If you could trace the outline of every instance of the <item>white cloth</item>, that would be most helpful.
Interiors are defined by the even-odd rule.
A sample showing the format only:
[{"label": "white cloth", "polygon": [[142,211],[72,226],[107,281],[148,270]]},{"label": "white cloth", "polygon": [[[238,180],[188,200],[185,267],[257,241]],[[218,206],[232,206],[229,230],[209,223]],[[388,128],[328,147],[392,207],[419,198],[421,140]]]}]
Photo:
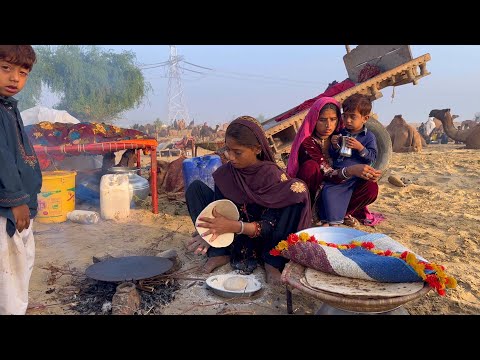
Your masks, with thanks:
[{"label": "white cloth", "polygon": [[46,107],[40,106],[36,106],[25,110],[21,112],[22,120],[25,126],[29,125],[36,124],[43,121],[47,121],[52,123],[56,122],[67,123],[80,123],[80,121],[74,117],[64,110],[59,110],[53,109]]},{"label": "white cloth", "polygon": [[6,218],[0,216],[0,315],[25,315],[28,304],[28,297],[29,283],[33,268],[35,253],[35,246],[33,232],[33,218],[30,222],[29,228],[24,230],[20,233],[16,231],[13,237],[9,237],[6,230]]},{"label": "white cloth", "polygon": [[436,126],[436,125],[433,117],[430,117],[425,124],[425,134],[428,136],[430,136],[434,128],[435,130]]}]

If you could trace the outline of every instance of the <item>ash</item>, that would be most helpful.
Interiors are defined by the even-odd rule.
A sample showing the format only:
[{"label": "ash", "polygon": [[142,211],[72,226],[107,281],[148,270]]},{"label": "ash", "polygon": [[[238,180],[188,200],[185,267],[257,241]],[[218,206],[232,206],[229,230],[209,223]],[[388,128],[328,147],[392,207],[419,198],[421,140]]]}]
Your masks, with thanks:
[{"label": "ash", "polygon": [[169,282],[155,286],[154,291],[152,292],[143,291],[139,290],[141,301],[140,310],[137,312],[142,315],[150,314],[151,315],[157,315],[161,314],[160,309],[164,306],[171,302],[175,299],[175,293],[180,287],[177,281],[169,281]]},{"label": "ash", "polygon": [[[112,315],[112,309],[111,302],[119,283],[98,281],[87,278],[78,279],[71,284],[79,290],[76,294],[68,294],[61,299],[62,303],[70,305],[71,310],[81,315]],[[140,309],[135,313],[138,315],[157,315],[161,314],[161,308],[175,299],[175,293],[180,287],[178,282],[171,280],[154,285],[152,292],[147,291],[143,291],[137,287],[137,291],[139,292],[141,299]]]}]

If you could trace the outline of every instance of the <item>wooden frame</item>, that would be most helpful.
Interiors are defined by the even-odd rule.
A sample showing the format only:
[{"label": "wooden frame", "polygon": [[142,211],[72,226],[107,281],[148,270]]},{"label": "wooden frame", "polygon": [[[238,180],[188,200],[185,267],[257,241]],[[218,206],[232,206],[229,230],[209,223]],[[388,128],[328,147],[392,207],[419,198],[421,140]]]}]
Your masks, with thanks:
[{"label": "wooden frame", "polygon": [[107,153],[130,149],[136,149],[137,168],[141,168],[140,159],[141,155],[139,150],[145,150],[150,152],[151,159],[150,178],[150,187],[152,198],[152,211],[154,214],[158,214],[157,170],[157,148],[158,144],[156,140],[152,139],[142,139],[137,141],[133,140],[127,140],[115,142],[94,143],[90,144],[72,145],[47,146],[35,145],[33,146],[37,154],[64,154],[72,156],[83,154],[88,154],[101,155]]}]

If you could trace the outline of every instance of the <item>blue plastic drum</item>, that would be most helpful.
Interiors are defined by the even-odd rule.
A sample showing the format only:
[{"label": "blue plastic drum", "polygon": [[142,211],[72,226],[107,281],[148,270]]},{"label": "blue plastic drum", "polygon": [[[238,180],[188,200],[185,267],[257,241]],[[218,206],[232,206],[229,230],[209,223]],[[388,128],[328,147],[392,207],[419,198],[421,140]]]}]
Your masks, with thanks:
[{"label": "blue plastic drum", "polygon": [[182,168],[185,190],[186,190],[191,183],[195,180],[199,180],[203,182],[213,190],[214,190],[214,181],[212,175],[215,170],[222,165],[221,157],[217,155],[206,155],[199,157],[194,157],[189,159],[185,159],[182,164]]}]

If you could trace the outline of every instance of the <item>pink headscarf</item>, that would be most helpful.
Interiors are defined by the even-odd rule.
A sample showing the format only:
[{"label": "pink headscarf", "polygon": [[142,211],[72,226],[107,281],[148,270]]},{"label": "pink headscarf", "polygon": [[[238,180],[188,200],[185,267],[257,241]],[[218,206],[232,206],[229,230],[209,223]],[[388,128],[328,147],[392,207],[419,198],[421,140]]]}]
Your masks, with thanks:
[{"label": "pink headscarf", "polygon": [[[341,105],[338,101],[331,97],[322,97],[313,104],[306,116],[295,137],[291,150],[287,167],[287,174],[292,177],[296,177],[299,168],[298,159],[298,154],[300,146],[307,137],[311,136],[315,129],[321,109],[327,104],[331,103],[338,107],[339,111],[341,109]],[[343,122],[340,117],[335,130],[337,132],[343,128]]]}]

